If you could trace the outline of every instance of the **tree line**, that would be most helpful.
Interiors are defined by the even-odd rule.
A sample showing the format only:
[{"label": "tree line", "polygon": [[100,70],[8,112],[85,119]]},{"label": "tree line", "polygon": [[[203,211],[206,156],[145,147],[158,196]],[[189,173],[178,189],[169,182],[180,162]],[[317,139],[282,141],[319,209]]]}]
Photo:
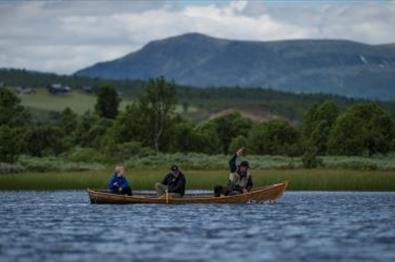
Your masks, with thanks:
[{"label": "tree line", "polygon": [[314,161],[315,155],[364,155],[385,154],[395,148],[395,134],[394,123],[389,113],[377,104],[372,102],[357,103],[341,111],[334,102],[327,101],[312,106],[305,114],[302,123],[295,125],[284,119],[278,119],[260,123],[256,123],[242,116],[237,112],[213,119],[195,123],[176,113],[177,100],[175,83],[166,81],[162,76],[148,81],[134,102],[130,104],[123,110],[119,110],[120,99],[115,89],[108,85],[101,87],[98,92],[94,112],[89,111],[80,116],[68,108],[61,112],[55,122],[33,122],[27,109],[20,105],[20,99],[9,89],[0,87],[0,162],[15,162],[21,154],[36,156],[60,155],[79,150],[85,150],[93,158],[93,152],[98,152],[113,161],[121,161],[133,155],[147,155],[159,152],[196,152],[208,154],[228,154],[241,147],[246,147],[248,154],[261,154],[299,156],[305,156],[306,161]]},{"label": "tree line", "polygon": [[[196,88],[177,84],[176,88],[177,90],[176,97],[179,104],[183,105],[184,109],[195,106],[211,112],[218,111],[230,107],[243,109],[262,110],[268,111],[273,114],[284,116],[293,121],[300,122],[303,118],[304,114],[309,107],[317,103],[321,103],[327,100],[334,101],[339,108],[341,110],[357,102],[368,102],[367,100],[348,98],[335,95],[325,94],[297,94],[283,91],[250,87],[246,88],[242,87],[218,87]],[[124,80],[110,80],[71,75],[61,75],[16,69],[0,69],[0,82],[4,82],[5,86],[23,86],[35,88],[42,88],[54,83],[60,83],[71,87],[77,90],[87,86],[91,87],[96,95],[102,86],[112,86],[122,93],[124,97],[136,99],[147,84],[147,81],[126,79]],[[383,102],[381,101],[376,103],[390,112],[395,116],[395,102]],[[187,116],[197,121],[203,120],[205,116],[198,114],[191,114]]]}]

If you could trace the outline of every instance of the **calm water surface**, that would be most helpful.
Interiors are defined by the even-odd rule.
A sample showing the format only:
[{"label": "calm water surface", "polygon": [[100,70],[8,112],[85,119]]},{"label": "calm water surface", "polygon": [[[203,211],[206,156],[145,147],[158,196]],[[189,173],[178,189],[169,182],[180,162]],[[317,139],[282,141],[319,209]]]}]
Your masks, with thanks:
[{"label": "calm water surface", "polygon": [[366,261],[395,261],[395,193],[317,192],[289,192],[279,201],[274,204],[212,205],[189,205],[177,206],[155,205],[91,205],[85,192],[75,191],[64,191],[60,192],[0,192],[0,261],[153,261],[157,260],[178,261],[182,260],[201,261],[315,261],[319,260]]}]

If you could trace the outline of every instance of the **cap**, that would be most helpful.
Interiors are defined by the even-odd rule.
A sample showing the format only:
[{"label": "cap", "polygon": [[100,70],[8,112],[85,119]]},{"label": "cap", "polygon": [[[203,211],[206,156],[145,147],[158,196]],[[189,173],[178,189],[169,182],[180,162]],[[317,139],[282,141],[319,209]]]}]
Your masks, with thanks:
[{"label": "cap", "polygon": [[249,168],[250,166],[249,167],[249,162],[247,161],[242,161],[239,166],[241,166]]},{"label": "cap", "polygon": [[176,165],[172,165],[170,169],[171,171],[175,171],[179,170],[178,166]]}]

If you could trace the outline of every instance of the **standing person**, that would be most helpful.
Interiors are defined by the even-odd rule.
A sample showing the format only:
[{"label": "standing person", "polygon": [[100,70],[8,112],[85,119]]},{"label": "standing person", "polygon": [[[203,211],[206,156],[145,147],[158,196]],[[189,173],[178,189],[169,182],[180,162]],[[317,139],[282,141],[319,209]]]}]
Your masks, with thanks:
[{"label": "standing person", "polygon": [[156,183],[155,186],[158,196],[161,196],[166,193],[170,193],[172,197],[183,197],[185,193],[186,180],[184,174],[179,170],[178,166],[174,165],[172,165],[170,169],[170,173],[166,175],[162,182],[160,183]]},{"label": "standing person", "polygon": [[129,186],[128,182],[124,175],[125,171],[125,170],[124,166],[116,166],[112,176],[108,184],[108,186],[109,190],[113,193],[122,194],[132,195],[132,191],[130,187]]},{"label": "standing person", "polygon": [[244,148],[240,148],[232,157],[229,162],[230,174],[227,186],[216,186],[214,189],[214,193],[218,198],[221,194],[224,195],[232,195],[246,193],[251,190],[253,186],[252,179],[249,169],[250,167],[248,161],[243,161],[238,165],[236,165],[237,158],[243,153]]}]

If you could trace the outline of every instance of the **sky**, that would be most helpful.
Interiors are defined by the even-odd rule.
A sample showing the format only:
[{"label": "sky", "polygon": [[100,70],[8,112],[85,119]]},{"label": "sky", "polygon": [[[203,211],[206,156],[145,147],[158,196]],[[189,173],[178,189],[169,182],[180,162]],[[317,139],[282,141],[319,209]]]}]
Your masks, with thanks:
[{"label": "sky", "polygon": [[355,1],[293,0],[208,1],[199,0],[145,1],[131,0],[100,1],[88,0],[54,0],[42,1],[0,0],[0,67],[18,68],[63,74],[71,74],[80,69],[98,62],[111,60],[138,50],[150,41],[191,32],[197,32],[220,38],[264,41],[290,39],[346,39],[370,44],[395,43],[395,0],[370,1],[366,0]]}]

